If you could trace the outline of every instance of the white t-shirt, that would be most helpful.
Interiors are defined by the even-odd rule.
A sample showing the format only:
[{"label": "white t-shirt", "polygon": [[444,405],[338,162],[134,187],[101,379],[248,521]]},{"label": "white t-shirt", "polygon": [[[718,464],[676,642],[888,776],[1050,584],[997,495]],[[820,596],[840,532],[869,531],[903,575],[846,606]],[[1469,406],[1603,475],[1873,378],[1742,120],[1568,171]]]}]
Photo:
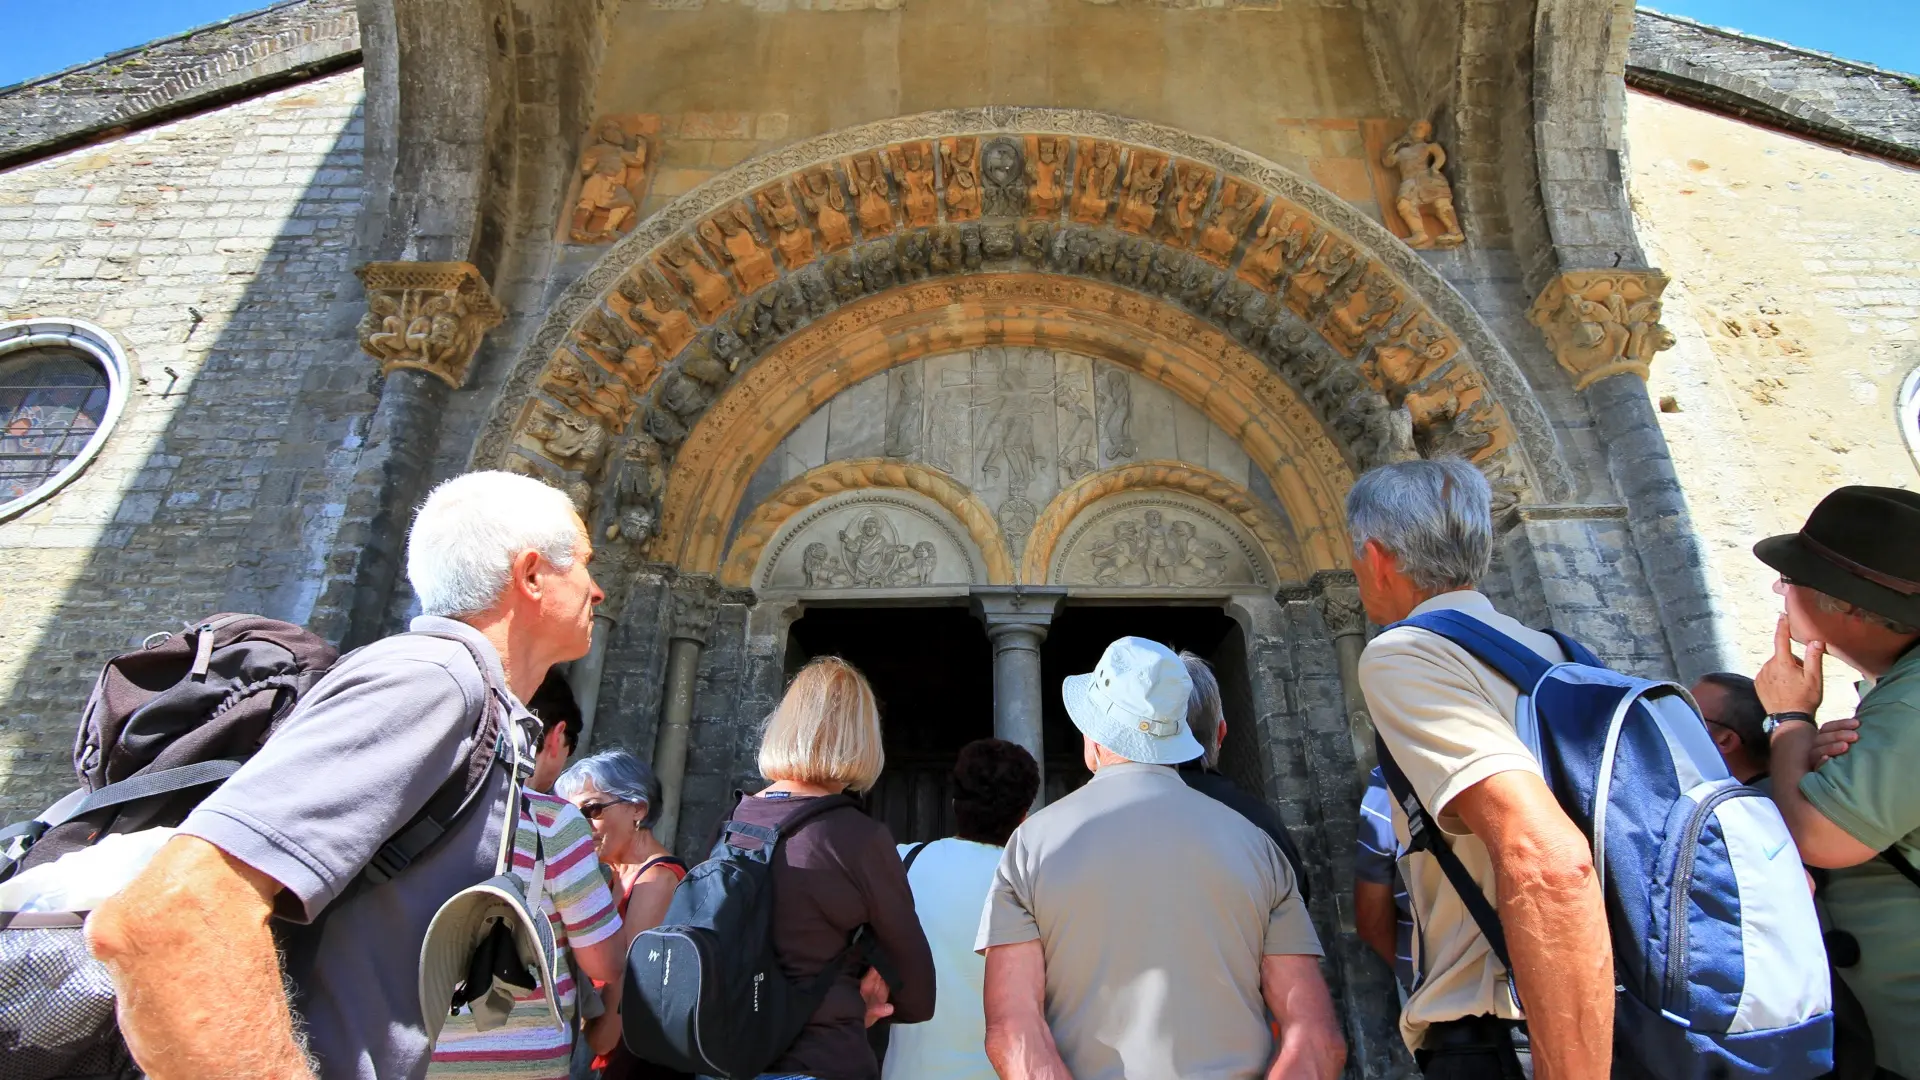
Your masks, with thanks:
[{"label": "white t-shirt", "polygon": [[[952,837],[931,842],[908,869],[916,909],[934,958],[937,1008],[934,1018],[922,1024],[892,1026],[882,1080],[996,1080],[985,1052],[983,1004],[984,957],[973,950],[983,908],[1003,849]],[[899,845],[902,859],[917,845]]]}]

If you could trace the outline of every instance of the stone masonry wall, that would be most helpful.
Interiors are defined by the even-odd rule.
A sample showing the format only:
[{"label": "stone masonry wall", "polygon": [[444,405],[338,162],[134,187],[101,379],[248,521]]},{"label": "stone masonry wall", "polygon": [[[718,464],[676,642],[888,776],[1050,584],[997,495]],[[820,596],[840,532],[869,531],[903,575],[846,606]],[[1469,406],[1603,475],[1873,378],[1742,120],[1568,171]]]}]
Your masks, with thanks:
[{"label": "stone masonry wall", "polygon": [[351,62],[360,50],[356,0],[289,0],[271,7],[110,56],[99,61],[0,90],[0,163],[58,144],[140,122],[143,117],[183,109],[307,69],[332,67]]},{"label": "stone masonry wall", "polygon": [[[70,315],[102,325],[128,350],[135,378],[129,407],[98,458],[73,484],[0,531],[0,815],[36,811],[71,785],[70,750],[78,711],[101,662],[151,633],[223,608],[239,595],[279,597],[269,614],[307,622],[322,583],[340,570],[336,538],[346,525],[379,385],[335,307],[360,295],[348,264],[361,195],[361,78],[355,70],[0,173],[0,319]],[[262,521],[275,523],[285,539],[277,551],[259,551],[247,537]],[[279,452],[288,445],[318,448],[306,467],[287,467]]]},{"label": "stone masonry wall", "polygon": [[[1750,555],[1755,539],[1796,530],[1820,497],[1842,483],[1914,487],[1920,476],[1899,419],[1903,381],[1920,368],[1920,235],[1911,213],[1920,200],[1920,172],[1636,92],[1628,110],[1632,200],[1650,262],[1672,275],[1663,317],[1679,344],[1656,357],[1648,386],[1695,524],[1705,543],[1715,603],[1728,615],[1741,668],[1750,674],[1768,654],[1780,601],[1769,589],[1775,575]],[[1852,701],[1844,665],[1829,664],[1829,700]]]}]

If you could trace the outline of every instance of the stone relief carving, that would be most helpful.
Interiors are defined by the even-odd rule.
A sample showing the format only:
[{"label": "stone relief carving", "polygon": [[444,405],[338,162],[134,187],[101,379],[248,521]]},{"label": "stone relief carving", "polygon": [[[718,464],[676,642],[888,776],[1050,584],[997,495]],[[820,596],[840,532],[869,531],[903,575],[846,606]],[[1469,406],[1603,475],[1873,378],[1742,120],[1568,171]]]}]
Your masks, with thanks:
[{"label": "stone relief carving", "polygon": [[850,246],[854,240],[847,212],[847,199],[838,179],[830,168],[823,166],[805,171],[800,177],[801,199],[819,231],[823,248],[827,252],[837,252]]},{"label": "stone relief carving", "polygon": [[575,342],[602,365],[618,373],[632,389],[634,396],[642,396],[661,371],[660,357],[651,344],[620,316],[611,313],[603,307],[590,313],[575,332]]},{"label": "stone relief carving", "polygon": [[[1027,182],[1027,212],[1034,217],[1050,218],[1058,214],[1065,192],[1062,172],[1066,169],[1070,142],[1064,136],[1044,135],[1028,135],[1025,140],[1026,147],[1025,178]],[[1105,216],[1103,206],[1099,216]]]},{"label": "stone relief carving", "polygon": [[984,428],[976,449],[980,459],[979,472],[986,477],[999,478],[1004,468],[1006,487],[1012,495],[1024,495],[1034,479],[1036,469],[1046,464],[1037,451],[1035,437],[1035,416],[1048,403],[1053,391],[1052,385],[1032,386],[1023,363],[1003,359],[994,383],[975,395],[974,408],[983,411]]},{"label": "stone relief carving", "polygon": [[1174,189],[1168,199],[1164,237],[1168,242],[1183,248],[1189,243],[1210,195],[1215,173],[1199,164],[1180,160],[1174,168]]},{"label": "stone relief carving", "polygon": [[1158,214],[1158,204],[1165,185],[1168,159],[1163,155],[1136,149],[1131,154],[1117,220],[1120,228],[1143,235],[1151,230]]},{"label": "stone relief carving", "polygon": [[1038,515],[1038,510],[1032,502],[1018,494],[1005,498],[996,510],[996,516],[1013,558],[1017,561],[1023,556]]},{"label": "stone relief carving", "polygon": [[[1409,234],[1406,243],[1415,248],[1458,246],[1465,240],[1456,215],[1450,184],[1441,172],[1448,158],[1444,150],[1432,137],[1432,125],[1423,119],[1413,122],[1402,136],[1391,143],[1383,153],[1382,164],[1397,171],[1401,178],[1394,205]],[[1426,210],[1439,219],[1443,230],[1437,238],[1428,232],[1425,222]]]},{"label": "stone relief carving", "polygon": [[988,141],[982,152],[980,170],[983,186],[982,212],[988,216],[1018,218],[1027,210],[1026,173],[1019,142],[1005,137]]},{"label": "stone relief carving", "polygon": [[522,431],[541,455],[564,468],[578,472],[591,479],[597,475],[606,457],[611,440],[606,430],[598,424],[569,411],[558,409],[544,402],[536,401]]},{"label": "stone relief carving", "polygon": [[630,438],[623,454],[621,472],[615,488],[615,516],[604,534],[608,540],[621,540],[636,548],[644,547],[658,529],[658,500],[665,481],[660,446],[645,434],[637,434]]},{"label": "stone relief carving", "polygon": [[783,263],[790,270],[797,270],[811,262],[816,254],[813,232],[801,221],[800,212],[789,185],[784,181],[755,193],[754,198],[762,217],[772,231],[776,249],[780,252]]},{"label": "stone relief carving", "polygon": [[938,219],[938,202],[935,194],[934,157],[932,145],[926,142],[912,142],[888,148],[888,161],[895,180],[899,187],[908,226],[923,228],[933,225]]},{"label": "stone relief carving", "polygon": [[978,137],[961,137],[941,141],[941,151],[948,221],[956,222],[971,220],[980,216],[984,207],[980,173],[979,141]]},{"label": "stone relief carving", "polygon": [[1367,620],[1357,588],[1330,586],[1322,589],[1313,599],[1313,603],[1320,613],[1330,636],[1335,638],[1352,635],[1365,635]]},{"label": "stone relief carving", "polygon": [[1226,266],[1241,236],[1259,206],[1259,193],[1249,185],[1230,178],[1223,186],[1219,200],[1211,216],[1202,230],[1197,245],[1197,254],[1216,265]]},{"label": "stone relief carving", "polygon": [[869,152],[855,156],[848,161],[848,172],[854,191],[857,216],[863,235],[870,237],[884,235],[892,231],[894,224],[893,209],[886,169],[878,153]]},{"label": "stone relief carving", "polygon": [[593,417],[612,430],[623,430],[634,414],[635,402],[625,382],[594,361],[567,350],[560,350],[552,359],[540,388],[560,403],[580,414]]},{"label": "stone relief carving", "polygon": [[1054,557],[1049,583],[1117,588],[1189,589],[1229,585],[1263,585],[1266,577],[1250,554],[1250,542],[1217,513],[1165,495],[1125,496],[1084,513],[1070,529]]},{"label": "stone relief carving", "polygon": [[674,582],[669,591],[669,610],[668,621],[670,638],[696,641],[703,645],[707,643],[718,604],[718,591],[714,580],[704,575],[683,575]]},{"label": "stone relief carving", "polygon": [[886,456],[893,458],[912,458],[919,454],[924,443],[925,427],[923,389],[924,372],[920,366],[911,364],[891,372],[891,401],[889,406],[884,446]]},{"label": "stone relief carving", "polygon": [[1102,367],[1097,374],[1103,445],[1102,450],[1107,458],[1117,460],[1130,459],[1136,454],[1136,445],[1132,436],[1132,400],[1130,384],[1124,372],[1113,367]]},{"label": "stone relief carving", "polygon": [[793,588],[813,590],[874,590],[974,584],[978,561],[963,533],[944,517],[944,511],[909,494],[870,489],[823,501],[786,525],[776,540],[767,546],[756,581],[760,588]]},{"label": "stone relief carving", "polygon": [[[1100,224],[1105,220],[1119,176],[1120,150],[1115,144],[1102,140],[1080,140],[1070,215],[1073,221],[1088,224]],[[1034,191],[1038,193],[1039,185],[1036,180]]]},{"label": "stone relief carving", "polygon": [[701,321],[710,323],[732,302],[733,294],[725,278],[711,268],[703,261],[692,240],[682,237],[665,248],[661,255],[662,269],[677,279]]},{"label": "stone relief carving", "polygon": [[1669,279],[1659,270],[1610,269],[1570,271],[1553,280],[1534,301],[1528,318],[1542,330],[1561,366],[1574,376],[1577,390],[1615,374],[1628,373],[1646,378],[1654,353],[1673,347],[1676,337],[1659,321],[1662,311],[1661,297]]},{"label": "stone relief carving", "polygon": [[744,202],[727,208],[698,226],[698,234],[715,264],[730,268],[742,294],[749,294],[775,280],[777,273],[772,257],[756,235],[750,210]]},{"label": "stone relief carving", "polygon": [[645,188],[649,163],[649,145],[639,117],[604,117],[593,127],[592,141],[582,153],[577,168],[582,177],[580,192],[572,214],[569,235],[575,243],[597,244],[609,242],[629,231],[638,220],[639,203]]},{"label": "stone relief carving", "polygon": [[692,321],[679,306],[671,289],[656,274],[642,270],[622,281],[621,293],[632,304],[627,313],[657,345],[661,356],[670,357],[677,355],[692,339],[696,331]]},{"label": "stone relief carving", "polygon": [[1060,481],[1063,485],[1079,479],[1097,468],[1098,449],[1094,407],[1089,381],[1092,377],[1086,370],[1072,370],[1061,373],[1056,382],[1055,403],[1062,412],[1058,432]]},{"label": "stone relief carving", "polygon": [[368,310],[357,326],[360,347],[379,362],[383,376],[403,367],[429,372],[457,389],[463,384],[472,359],[485,333],[504,319],[477,267],[465,262],[371,262],[355,270],[367,292]]},{"label": "stone relief carving", "polygon": [[1257,230],[1255,240],[1241,264],[1239,275],[1240,279],[1271,293],[1283,277],[1288,278],[1304,270],[1320,243],[1321,235],[1317,228],[1303,225],[1301,215],[1277,204],[1270,212],[1267,221]]}]

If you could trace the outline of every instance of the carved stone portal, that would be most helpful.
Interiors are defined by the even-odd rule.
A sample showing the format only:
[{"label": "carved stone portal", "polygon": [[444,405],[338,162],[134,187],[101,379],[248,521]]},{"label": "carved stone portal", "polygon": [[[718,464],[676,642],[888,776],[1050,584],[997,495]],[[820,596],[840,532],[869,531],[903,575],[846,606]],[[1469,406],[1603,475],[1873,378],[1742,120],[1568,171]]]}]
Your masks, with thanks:
[{"label": "carved stone portal", "polygon": [[355,270],[368,294],[368,311],[358,324],[358,340],[363,350],[380,362],[383,376],[403,367],[432,373],[457,389],[463,384],[474,355],[485,333],[501,322],[504,316],[477,268],[467,262],[371,262]]},{"label": "carved stone portal", "polygon": [[1561,366],[1574,376],[1577,390],[1615,374],[1630,373],[1646,379],[1654,353],[1674,346],[1675,336],[1660,323],[1662,294],[1669,280],[1660,270],[1605,269],[1568,271],[1549,284],[1535,301],[1529,313],[1530,320],[1542,330]]},{"label": "carved stone portal", "polygon": [[911,589],[985,584],[981,557],[966,533],[940,506],[913,493],[889,490],[865,490],[825,500],[796,517],[767,548],[754,582],[758,589],[837,590]]},{"label": "carved stone portal", "polygon": [[1085,512],[1071,525],[1051,560],[1047,584],[1112,588],[1181,589],[1271,585],[1271,579],[1256,545],[1217,508],[1170,493],[1150,492],[1109,499]]}]

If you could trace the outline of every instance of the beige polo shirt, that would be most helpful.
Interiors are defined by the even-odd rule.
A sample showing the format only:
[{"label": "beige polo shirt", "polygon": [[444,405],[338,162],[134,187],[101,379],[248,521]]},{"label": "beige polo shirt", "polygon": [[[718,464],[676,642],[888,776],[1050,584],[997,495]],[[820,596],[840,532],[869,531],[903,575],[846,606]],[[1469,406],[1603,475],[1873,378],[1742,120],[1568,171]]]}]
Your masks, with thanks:
[{"label": "beige polo shirt", "polygon": [[[1490,899],[1497,904],[1494,871],[1485,845],[1448,808],[1459,793],[1498,773],[1521,769],[1539,775],[1540,765],[1515,730],[1514,716],[1520,689],[1455,644],[1423,629],[1400,627],[1383,632],[1369,643],[1360,660],[1359,677],[1374,725],[1428,811],[1434,816],[1459,859]],[[1524,1019],[1505,971],[1431,854],[1413,853],[1399,860],[1415,923],[1416,984],[1401,1015],[1401,1031],[1409,1048],[1419,1049],[1429,1024],[1478,1014]],[[1557,664],[1568,659],[1555,640],[1496,611],[1484,594],[1467,590],[1441,594],[1415,607],[1414,614],[1448,609],[1473,617]],[[1408,841],[1406,814],[1395,804],[1392,823],[1402,850]]]},{"label": "beige polo shirt", "polygon": [[1046,1016],[1062,1058],[1076,1080],[1238,1080],[1263,1076],[1274,1052],[1260,986],[1261,956],[1323,953],[1285,861],[1270,838],[1236,812],[1190,788],[1171,767],[1130,763],[1102,768],[1086,786],[1032,816],[1014,833],[1002,856],[982,916],[976,949],[1040,940],[1046,957]]}]

